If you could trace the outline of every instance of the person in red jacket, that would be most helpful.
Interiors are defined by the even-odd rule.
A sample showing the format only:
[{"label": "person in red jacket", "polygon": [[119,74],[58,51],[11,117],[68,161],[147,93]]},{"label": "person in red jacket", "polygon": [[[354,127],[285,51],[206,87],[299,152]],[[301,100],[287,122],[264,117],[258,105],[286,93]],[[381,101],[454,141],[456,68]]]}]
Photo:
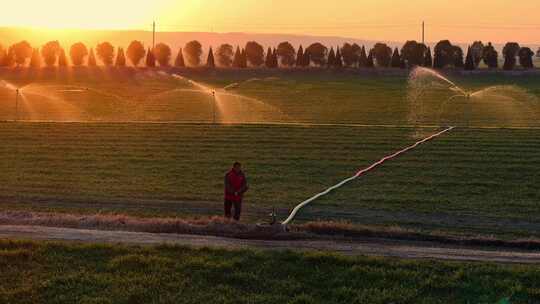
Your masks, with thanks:
[{"label": "person in red jacket", "polygon": [[[234,219],[234,220],[239,221],[241,215],[243,198],[248,189],[247,180],[244,174],[241,169],[241,163],[235,162],[231,170],[225,175],[225,199],[224,201],[225,217],[230,219],[231,215]],[[234,215],[231,214],[232,209],[234,206]]]}]

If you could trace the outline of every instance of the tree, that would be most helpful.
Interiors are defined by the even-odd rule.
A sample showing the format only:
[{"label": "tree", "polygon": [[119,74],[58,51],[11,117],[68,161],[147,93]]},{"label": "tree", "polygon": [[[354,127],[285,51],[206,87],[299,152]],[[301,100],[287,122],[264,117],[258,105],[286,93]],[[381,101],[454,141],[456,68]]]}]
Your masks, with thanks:
[{"label": "tree", "polygon": [[183,51],[181,47],[178,52],[177,56],[175,60],[175,66],[178,67],[183,68],[185,67],[185,63],[183,55]]},{"label": "tree", "polygon": [[247,68],[248,66],[248,64],[247,53],[245,49],[242,49],[241,54],[241,68]]},{"label": "tree", "polygon": [[97,65],[96,59],[95,56],[93,49],[94,48],[90,48],[90,50],[88,60],[88,66],[91,67],[96,67]]},{"label": "tree", "polygon": [[369,54],[367,58],[366,65],[367,68],[373,68],[375,66],[374,61],[374,54],[373,54],[374,52],[372,48],[369,52]]},{"label": "tree", "polygon": [[265,66],[268,68],[273,68],[273,53],[271,48],[269,47],[267,51],[265,62]]},{"label": "tree", "polygon": [[463,68],[464,66],[464,54],[462,49],[458,46],[453,46],[454,65],[457,68]]},{"label": "tree", "polygon": [[8,52],[7,51],[4,47],[0,45],[0,66],[3,67],[7,67],[8,56]]},{"label": "tree", "polygon": [[484,46],[482,42],[480,41],[475,41],[471,46],[472,57],[474,62],[474,66],[476,69],[479,65],[483,57],[483,52]]},{"label": "tree", "polygon": [[58,41],[49,41],[42,47],[41,52],[44,62],[46,66],[51,67],[55,65],[60,51],[60,45]]},{"label": "tree", "polygon": [[465,62],[465,70],[470,71],[474,70],[476,67],[474,55],[474,51],[473,51],[471,46],[469,46],[468,49]]},{"label": "tree", "polygon": [[[276,48],[274,48],[273,51],[272,60],[272,64],[273,68],[279,68],[279,66],[278,53]],[[293,57],[294,59],[294,56]]]},{"label": "tree", "polygon": [[278,45],[277,50],[277,56],[278,56],[282,66],[288,67],[292,67],[295,63],[295,56],[296,52],[293,46],[288,42],[283,42]]},{"label": "tree", "polygon": [[251,41],[246,44],[245,50],[246,56],[248,61],[252,66],[257,67],[261,66],[264,62],[264,50],[262,46],[256,42],[255,41]]},{"label": "tree", "polygon": [[207,63],[206,66],[210,68],[215,68],[215,60],[212,47],[210,47],[207,59]]},{"label": "tree", "polygon": [[391,67],[394,68],[399,68],[401,65],[401,59],[398,48],[395,48],[392,56],[391,63]]},{"label": "tree", "polygon": [[433,60],[432,56],[431,49],[432,48],[428,47],[425,55],[424,58],[423,66],[425,67],[432,68],[433,66]]},{"label": "tree", "polygon": [[125,54],[123,48],[119,48],[118,50],[116,59],[115,64],[116,67],[125,67],[126,65],[126,59]]},{"label": "tree", "polygon": [[15,51],[13,46],[11,46],[8,50],[7,55],[5,58],[5,66],[8,67],[12,67],[15,63]]},{"label": "tree", "polygon": [[367,67],[368,63],[368,60],[365,48],[366,47],[362,46],[360,52],[359,58],[358,60],[358,64],[360,68]]},{"label": "tree", "polygon": [[361,49],[356,43],[354,44],[344,43],[344,44],[341,48],[341,54],[343,58],[343,62],[346,67],[356,66],[358,64],[359,56]]},{"label": "tree", "polygon": [[305,51],[304,52],[304,57],[302,61],[303,61],[303,66],[306,67],[310,67],[311,65],[311,60],[310,53]]},{"label": "tree", "polygon": [[332,47],[328,55],[327,62],[328,67],[333,67],[335,65],[336,57],[333,47]]},{"label": "tree", "polygon": [[[33,49],[30,44],[26,41],[22,41],[15,44],[11,47],[12,55],[11,59],[12,58],[13,58],[15,63],[17,66],[21,66],[25,64],[27,60],[31,57],[33,50]],[[8,51],[8,55],[9,57],[9,53]]]},{"label": "tree", "polygon": [[201,57],[203,53],[201,43],[195,40],[187,43],[184,48],[184,55],[187,62],[189,66],[191,66],[195,67],[200,65],[201,61]]},{"label": "tree", "polygon": [[392,49],[385,44],[383,43],[378,43],[374,45],[373,52],[372,52],[377,62],[377,65],[383,67],[389,67],[391,62],[392,50]]},{"label": "tree", "polygon": [[154,54],[156,60],[159,64],[161,67],[165,67],[169,66],[172,53],[172,52],[170,48],[167,44],[163,43],[158,43],[155,47],[153,56]]},{"label": "tree", "polygon": [[464,67],[464,57],[463,50],[459,46],[455,46],[451,44],[449,40],[442,40],[435,46],[434,53],[434,57],[433,64],[434,68],[438,68],[441,69],[449,65],[452,65],[456,67],[460,68]]},{"label": "tree", "polygon": [[32,54],[30,62],[30,67],[36,69],[40,68],[41,66],[41,57],[39,51],[39,49],[35,48],[34,47]]},{"label": "tree", "polygon": [[516,57],[518,53],[521,48],[518,43],[513,42],[509,42],[504,46],[503,51],[503,55],[505,59],[503,69],[508,70],[512,70],[515,68],[516,62]]},{"label": "tree", "polygon": [[70,55],[72,63],[75,66],[80,66],[84,64],[84,60],[87,55],[88,57],[88,52],[87,47],[81,42],[80,42],[73,44],[70,48]]},{"label": "tree", "polygon": [[484,47],[482,56],[485,64],[490,68],[498,68],[498,53],[490,42],[489,42],[487,46]]},{"label": "tree", "polygon": [[339,68],[343,67],[343,61],[341,52],[339,47],[337,47],[336,58],[334,64],[335,67]]},{"label": "tree", "polygon": [[304,52],[303,47],[301,44],[297,52],[295,65],[297,66],[295,67],[303,67],[305,66],[304,59]]},{"label": "tree", "polygon": [[114,47],[108,42],[105,42],[98,44],[96,48],[96,53],[104,65],[109,66],[113,65],[114,51]]},{"label": "tree", "polygon": [[310,61],[319,66],[324,66],[326,63],[326,59],[328,52],[328,48],[320,43],[317,42],[309,46],[304,52],[308,54]]},{"label": "tree", "polygon": [[59,51],[58,62],[58,66],[61,67],[66,67],[68,66],[68,62],[66,54],[64,49],[62,48],[61,47]]},{"label": "tree", "polygon": [[241,68],[242,66],[242,54],[240,49],[237,45],[237,48],[234,56],[233,63],[233,67],[237,68]]},{"label": "tree", "polygon": [[136,67],[140,64],[141,60],[145,57],[146,53],[145,47],[144,46],[142,42],[134,40],[129,45],[127,49],[126,55],[130,62]]},{"label": "tree", "polygon": [[216,54],[217,56],[217,62],[220,66],[225,67],[229,67],[231,66],[233,61],[234,51],[232,45],[228,44],[223,44],[218,47]]},{"label": "tree", "polygon": [[147,52],[146,61],[146,67],[151,68],[157,67],[156,66],[156,62],[155,57],[153,51],[149,48]]},{"label": "tree", "polygon": [[401,55],[409,67],[420,66],[424,65],[426,58],[427,47],[423,44],[413,40],[411,41],[407,41],[403,46],[401,50]]},{"label": "tree", "polygon": [[534,52],[528,47],[523,47],[519,50],[518,54],[520,65],[525,69],[529,69],[534,68],[533,60]]}]

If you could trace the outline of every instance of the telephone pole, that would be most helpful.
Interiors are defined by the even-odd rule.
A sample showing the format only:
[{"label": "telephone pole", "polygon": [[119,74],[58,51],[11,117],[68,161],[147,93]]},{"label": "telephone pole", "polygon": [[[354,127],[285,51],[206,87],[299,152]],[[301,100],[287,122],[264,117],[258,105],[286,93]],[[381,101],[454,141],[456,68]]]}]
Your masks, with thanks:
[{"label": "telephone pole", "polygon": [[154,50],[155,46],[155,38],[156,28],[156,24],[154,20],[153,25],[153,29],[152,44],[152,50]]},{"label": "telephone pole", "polygon": [[422,25],[422,44],[426,45],[425,44],[425,23],[423,20]]}]

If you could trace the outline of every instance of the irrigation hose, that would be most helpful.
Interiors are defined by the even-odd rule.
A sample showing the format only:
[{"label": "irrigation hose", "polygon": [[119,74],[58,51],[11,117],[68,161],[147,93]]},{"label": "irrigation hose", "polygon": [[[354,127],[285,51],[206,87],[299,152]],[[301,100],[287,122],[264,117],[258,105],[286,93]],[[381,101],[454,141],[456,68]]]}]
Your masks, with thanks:
[{"label": "irrigation hose", "polygon": [[346,184],[360,177],[382,165],[387,161],[391,160],[416,148],[421,145],[438,137],[454,129],[456,127],[450,127],[440,132],[435,134],[434,134],[410,146],[383,158],[377,162],[366,168],[359,171],[353,176],[345,180],[310,198],[301,203],[295,207],[289,216],[286,220],[282,222],[282,225],[287,225],[293,221],[299,211],[306,206],[316,200],[342,187]]}]

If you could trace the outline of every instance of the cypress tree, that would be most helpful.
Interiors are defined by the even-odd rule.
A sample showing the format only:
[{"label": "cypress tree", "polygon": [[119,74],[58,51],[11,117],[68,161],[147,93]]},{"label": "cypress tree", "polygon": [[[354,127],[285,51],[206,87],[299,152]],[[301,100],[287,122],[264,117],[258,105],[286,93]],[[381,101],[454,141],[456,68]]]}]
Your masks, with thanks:
[{"label": "cypress tree", "polygon": [[274,48],[272,54],[272,67],[275,68],[279,68],[279,62],[278,58],[277,49]]},{"label": "cypress tree", "polygon": [[374,68],[375,64],[374,66],[374,60],[373,49],[371,49],[367,58],[367,60],[366,67],[369,68]]},{"label": "cypress tree", "polygon": [[425,55],[423,66],[425,67],[432,68],[433,66],[433,60],[431,50],[429,46]]},{"label": "cypress tree", "polygon": [[[39,49],[35,48],[34,49],[31,58],[30,63],[30,67],[33,68],[37,69],[41,67],[41,58],[39,53]],[[6,58],[2,58],[3,61]]]},{"label": "cypress tree", "polygon": [[469,45],[466,57],[465,66],[465,70],[470,71],[474,70],[475,68],[475,62],[471,51],[471,47]]},{"label": "cypress tree", "polygon": [[297,52],[296,63],[296,67],[303,67],[304,65],[304,53],[302,45],[301,44]]},{"label": "cypress tree", "polygon": [[401,59],[398,48],[395,48],[395,49],[392,56],[391,63],[391,67],[395,68],[399,68],[401,65]]},{"label": "cypress tree", "polygon": [[246,51],[245,49],[242,49],[241,54],[241,68],[247,68],[248,66],[248,61]]},{"label": "cypress tree", "polygon": [[266,54],[265,65],[268,68],[273,68],[273,55],[272,50],[269,46]]},{"label": "cypress tree", "polygon": [[239,47],[237,45],[237,48],[234,55],[232,66],[235,68],[240,68],[241,66],[241,52]]},{"label": "cypress tree", "polygon": [[91,48],[89,53],[88,62],[88,66],[91,67],[96,67],[97,65],[95,55],[93,49],[94,48]]},{"label": "cypress tree", "polygon": [[358,63],[360,68],[362,68],[367,67],[368,63],[368,60],[365,48],[363,45],[360,52],[359,61]]},{"label": "cypress tree", "polygon": [[328,67],[332,67],[335,66],[336,60],[336,55],[334,50],[332,46],[327,59],[327,65]]},{"label": "cypress tree", "polygon": [[309,52],[305,51],[304,52],[304,56],[302,61],[303,67],[309,67],[311,64],[311,57]]},{"label": "cypress tree", "polygon": [[118,51],[117,57],[115,61],[115,66],[118,67],[125,67],[126,65],[126,59],[125,54],[123,48],[119,48]]},{"label": "cypress tree", "polygon": [[62,48],[60,48],[58,60],[58,66],[61,67],[67,67],[68,65],[66,54],[64,49]]},{"label": "cypress tree", "polygon": [[339,47],[337,47],[337,49],[335,63],[334,65],[339,68],[343,67],[343,60],[341,52]]},{"label": "cypress tree", "polygon": [[184,68],[185,66],[185,62],[184,60],[182,48],[180,48],[176,58],[175,61],[175,67]]},{"label": "cypress tree", "polygon": [[212,47],[210,47],[208,56],[207,61],[207,67],[211,68],[215,68],[215,60]]},{"label": "cypress tree", "polygon": [[155,57],[152,50],[149,48],[147,52],[146,63],[146,67],[151,68],[157,67],[156,66],[156,62]]}]

